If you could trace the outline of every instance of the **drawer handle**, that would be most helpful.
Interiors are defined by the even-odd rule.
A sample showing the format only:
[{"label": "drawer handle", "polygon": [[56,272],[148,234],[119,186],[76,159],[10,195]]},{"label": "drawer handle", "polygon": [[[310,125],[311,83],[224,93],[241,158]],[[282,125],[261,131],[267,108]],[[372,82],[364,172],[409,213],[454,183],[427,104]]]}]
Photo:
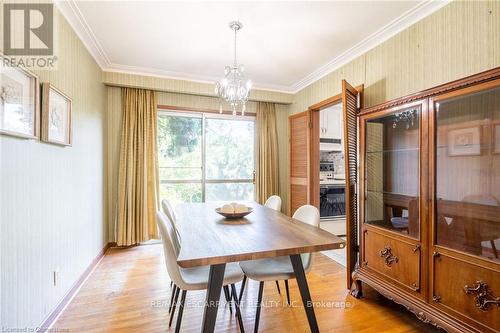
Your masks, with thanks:
[{"label": "drawer handle", "polygon": [[384,257],[385,264],[390,267],[393,263],[398,263],[398,258],[394,255],[392,254],[392,250],[389,246],[385,246],[383,250],[380,251],[380,255],[383,259]]},{"label": "drawer handle", "polygon": [[469,295],[471,294],[475,294],[475,304],[480,310],[487,311],[490,305],[495,305],[500,307],[500,298],[493,296],[491,291],[488,287],[487,283],[481,281],[477,281],[476,283],[471,286],[465,285],[464,288],[464,292]]}]

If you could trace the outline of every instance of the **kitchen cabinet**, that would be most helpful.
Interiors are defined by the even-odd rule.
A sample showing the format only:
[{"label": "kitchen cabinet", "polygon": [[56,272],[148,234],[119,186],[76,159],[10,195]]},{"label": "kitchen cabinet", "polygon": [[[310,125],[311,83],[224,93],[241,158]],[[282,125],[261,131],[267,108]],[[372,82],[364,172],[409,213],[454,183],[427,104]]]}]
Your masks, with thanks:
[{"label": "kitchen cabinet", "polygon": [[320,111],[320,150],[325,151],[342,151],[343,122],[342,121],[342,105],[337,105]]}]

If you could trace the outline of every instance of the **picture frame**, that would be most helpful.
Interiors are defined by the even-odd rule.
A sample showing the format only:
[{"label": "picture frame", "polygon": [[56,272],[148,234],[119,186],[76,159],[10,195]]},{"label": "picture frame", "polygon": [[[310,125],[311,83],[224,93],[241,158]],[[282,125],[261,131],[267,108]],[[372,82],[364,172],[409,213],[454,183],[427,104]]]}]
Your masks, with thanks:
[{"label": "picture frame", "polygon": [[454,129],[450,129],[447,134],[448,152],[448,156],[476,156],[481,155],[481,148],[482,136],[481,125],[471,127]]},{"label": "picture frame", "polygon": [[64,146],[72,146],[72,102],[71,98],[48,82],[43,82],[42,87],[41,130],[41,140],[48,143]]},{"label": "picture frame", "polygon": [[6,66],[5,55],[0,51],[0,134],[27,139],[39,139],[40,115],[40,94],[39,79],[37,75],[23,68]]},{"label": "picture frame", "polygon": [[500,154],[500,122],[496,122],[492,124],[492,153],[495,154]]}]

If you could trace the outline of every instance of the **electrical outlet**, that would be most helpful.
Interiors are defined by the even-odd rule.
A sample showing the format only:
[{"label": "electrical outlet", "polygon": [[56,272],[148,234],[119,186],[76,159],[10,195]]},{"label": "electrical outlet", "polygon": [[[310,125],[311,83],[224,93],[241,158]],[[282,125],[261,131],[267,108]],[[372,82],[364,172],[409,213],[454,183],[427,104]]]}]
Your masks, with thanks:
[{"label": "electrical outlet", "polygon": [[56,268],[53,272],[53,286],[56,287],[58,285],[59,281],[59,268]]}]

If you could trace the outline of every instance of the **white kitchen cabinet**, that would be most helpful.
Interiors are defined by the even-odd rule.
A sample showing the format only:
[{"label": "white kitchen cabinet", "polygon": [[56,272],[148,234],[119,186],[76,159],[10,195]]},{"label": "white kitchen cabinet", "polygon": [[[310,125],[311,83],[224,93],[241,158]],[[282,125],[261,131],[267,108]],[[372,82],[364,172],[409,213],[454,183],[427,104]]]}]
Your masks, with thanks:
[{"label": "white kitchen cabinet", "polygon": [[343,124],[342,119],[342,109],[335,106],[320,111],[320,150],[327,151],[341,151],[342,149]]}]

